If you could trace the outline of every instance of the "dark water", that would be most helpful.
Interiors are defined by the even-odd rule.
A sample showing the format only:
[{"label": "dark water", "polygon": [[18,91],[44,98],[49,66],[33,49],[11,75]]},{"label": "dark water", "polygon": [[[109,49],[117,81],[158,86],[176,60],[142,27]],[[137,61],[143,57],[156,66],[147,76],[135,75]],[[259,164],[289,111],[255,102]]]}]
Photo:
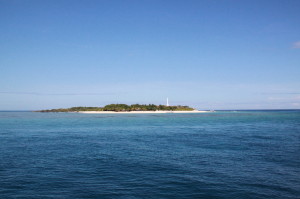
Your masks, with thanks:
[{"label": "dark water", "polygon": [[240,111],[238,112],[223,112],[192,114],[95,115],[68,113],[0,112],[0,198],[6,199],[15,198],[150,198],[245,198],[300,198],[300,111]]}]

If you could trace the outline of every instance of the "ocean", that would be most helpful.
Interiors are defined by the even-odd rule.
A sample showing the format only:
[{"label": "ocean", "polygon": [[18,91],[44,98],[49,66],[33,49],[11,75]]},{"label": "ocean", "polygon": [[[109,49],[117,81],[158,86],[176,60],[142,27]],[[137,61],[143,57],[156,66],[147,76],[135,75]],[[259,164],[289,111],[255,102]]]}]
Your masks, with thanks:
[{"label": "ocean", "polygon": [[0,112],[0,199],[7,199],[53,199],[89,198],[112,199],[116,198],[135,199],[145,198],[186,199],[198,198],[209,199],[291,199],[300,198],[300,111],[287,110],[285,111],[219,111],[210,113],[160,114],[98,114],[14,112]]}]

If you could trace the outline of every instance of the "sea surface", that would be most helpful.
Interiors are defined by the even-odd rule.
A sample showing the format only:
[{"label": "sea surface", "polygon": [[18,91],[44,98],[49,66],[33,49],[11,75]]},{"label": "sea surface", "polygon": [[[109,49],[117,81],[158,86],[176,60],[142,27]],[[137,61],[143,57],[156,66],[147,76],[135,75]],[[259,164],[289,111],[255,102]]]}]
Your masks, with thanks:
[{"label": "sea surface", "polygon": [[13,112],[0,112],[0,199],[50,199],[97,198],[101,199],[112,198],[132,199],[149,198],[158,199],[163,198],[190,199],[194,198],[221,199],[291,199],[300,198],[300,110],[288,111],[219,111],[211,113],[159,114],[98,114]]}]

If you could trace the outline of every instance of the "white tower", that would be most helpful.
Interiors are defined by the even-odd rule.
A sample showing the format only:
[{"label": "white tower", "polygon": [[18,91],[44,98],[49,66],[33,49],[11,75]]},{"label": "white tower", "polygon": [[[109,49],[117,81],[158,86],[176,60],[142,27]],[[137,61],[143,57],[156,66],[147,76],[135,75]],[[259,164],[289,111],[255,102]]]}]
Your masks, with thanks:
[{"label": "white tower", "polygon": [[169,102],[167,97],[167,102],[166,106],[169,106]]}]

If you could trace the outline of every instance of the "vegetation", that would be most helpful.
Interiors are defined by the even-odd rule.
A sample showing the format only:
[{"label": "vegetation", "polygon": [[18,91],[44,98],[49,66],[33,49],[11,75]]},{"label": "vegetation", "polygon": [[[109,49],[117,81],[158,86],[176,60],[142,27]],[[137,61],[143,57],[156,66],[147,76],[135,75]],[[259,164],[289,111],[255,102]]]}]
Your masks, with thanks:
[{"label": "vegetation", "polygon": [[157,105],[151,104],[145,105],[147,104],[134,104],[130,105],[122,104],[110,104],[103,107],[79,107],[65,108],[55,109],[36,111],[39,112],[69,112],[88,111],[112,111],[119,112],[138,111],[190,111],[194,110],[194,109],[188,106],[180,106],[182,105],[175,106]]},{"label": "vegetation", "polygon": [[99,107],[73,107],[71,108],[63,108],[57,109],[41,110],[36,112],[71,112],[86,111],[103,111],[103,108]]}]

